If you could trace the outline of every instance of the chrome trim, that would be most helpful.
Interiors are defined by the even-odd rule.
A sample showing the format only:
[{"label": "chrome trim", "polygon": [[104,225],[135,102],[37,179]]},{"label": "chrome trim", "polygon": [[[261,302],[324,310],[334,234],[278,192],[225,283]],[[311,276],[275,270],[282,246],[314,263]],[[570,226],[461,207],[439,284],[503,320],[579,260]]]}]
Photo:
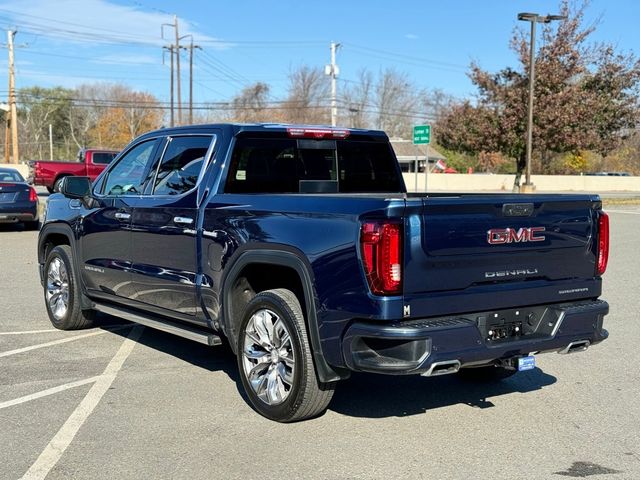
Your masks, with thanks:
[{"label": "chrome trim", "polygon": [[115,218],[119,220],[128,220],[131,218],[131,214],[123,212],[116,212],[114,215]]},{"label": "chrome trim", "polygon": [[177,216],[173,218],[173,222],[177,224],[184,225],[190,225],[194,223],[194,219],[189,217],[188,217]]},{"label": "chrome trim", "polygon": [[[423,376],[436,376],[456,373],[460,370],[461,364],[459,360],[450,360],[446,361],[434,362],[431,366],[428,371],[421,374]],[[442,367],[443,366],[448,366],[450,367],[443,370],[434,370],[438,367]]]},{"label": "chrome trim", "polygon": [[580,341],[572,342],[565,348],[558,351],[559,354],[565,354],[576,353],[581,352],[586,350],[591,344],[589,340],[582,340]]}]

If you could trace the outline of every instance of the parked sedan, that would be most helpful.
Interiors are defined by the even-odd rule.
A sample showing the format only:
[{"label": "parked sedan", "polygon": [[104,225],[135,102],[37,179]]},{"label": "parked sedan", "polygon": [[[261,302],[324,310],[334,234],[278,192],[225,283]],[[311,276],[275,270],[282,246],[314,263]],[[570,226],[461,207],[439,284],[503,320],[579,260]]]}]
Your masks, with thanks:
[{"label": "parked sedan", "polygon": [[29,230],[37,230],[39,226],[38,209],[38,197],[34,188],[28,184],[17,170],[9,168],[0,168],[0,223],[23,223],[25,228]]}]

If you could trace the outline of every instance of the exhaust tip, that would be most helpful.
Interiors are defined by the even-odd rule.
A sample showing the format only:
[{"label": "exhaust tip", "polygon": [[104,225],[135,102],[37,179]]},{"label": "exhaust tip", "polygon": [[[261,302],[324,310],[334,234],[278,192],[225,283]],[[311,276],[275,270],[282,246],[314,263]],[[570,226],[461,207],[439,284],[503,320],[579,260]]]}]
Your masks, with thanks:
[{"label": "exhaust tip", "polygon": [[434,362],[431,366],[428,371],[422,374],[422,376],[436,376],[456,373],[460,370],[461,364],[459,360],[450,360],[448,361]]},{"label": "exhaust tip", "polygon": [[559,350],[558,353],[563,354],[575,353],[585,351],[590,345],[590,340],[580,340],[582,341],[571,342],[568,346],[563,349]]}]

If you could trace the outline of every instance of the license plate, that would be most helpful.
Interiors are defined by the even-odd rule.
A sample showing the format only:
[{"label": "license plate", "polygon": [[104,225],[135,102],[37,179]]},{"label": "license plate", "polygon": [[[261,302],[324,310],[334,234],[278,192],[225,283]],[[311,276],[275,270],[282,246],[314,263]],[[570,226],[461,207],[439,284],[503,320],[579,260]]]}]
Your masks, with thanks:
[{"label": "license plate", "polygon": [[531,370],[535,368],[535,357],[533,356],[526,356],[528,357],[523,357],[518,359],[518,371],[522,371]]}]

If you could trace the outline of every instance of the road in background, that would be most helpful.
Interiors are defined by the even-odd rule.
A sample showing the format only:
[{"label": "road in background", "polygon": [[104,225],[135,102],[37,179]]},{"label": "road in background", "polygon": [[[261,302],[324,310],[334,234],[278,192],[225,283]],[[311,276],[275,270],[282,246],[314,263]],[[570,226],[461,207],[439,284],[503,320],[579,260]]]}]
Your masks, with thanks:
[{"label": "road in background", "polygon": [[[640,206],[611,209],[612,246],[603,297],[611,303],[611,312],[604,321],[611,334],[607,342],[575,355],[546,354],[537,357],[538,368],[493,385],[467,383],[454,376],[435,378],[381,376],[358,374],[340,384],[327,413],[318,419],[290,425],[273,423],[256,414],[242,398],[234,357],[226,347],[210,348],[146,328],[128,352],[132,326],[117,319],[102,316],[99,329],[69,332],[53,331],[44,309],[36,262],[36,233],[0,225],[0,288],[2,304],[0,315],[0,479],[18,479],[26,472],[48,474],[47,479],[209,479],[286,478],[307,479],[459,478],[482,479],[554,479],[592,475],[596,478],[640,479],[640,326],[637,318],[640,307],[640,257],[637,253],[640,233]],[[113,369],[115,360],[122,361],[121,369]]]}]

